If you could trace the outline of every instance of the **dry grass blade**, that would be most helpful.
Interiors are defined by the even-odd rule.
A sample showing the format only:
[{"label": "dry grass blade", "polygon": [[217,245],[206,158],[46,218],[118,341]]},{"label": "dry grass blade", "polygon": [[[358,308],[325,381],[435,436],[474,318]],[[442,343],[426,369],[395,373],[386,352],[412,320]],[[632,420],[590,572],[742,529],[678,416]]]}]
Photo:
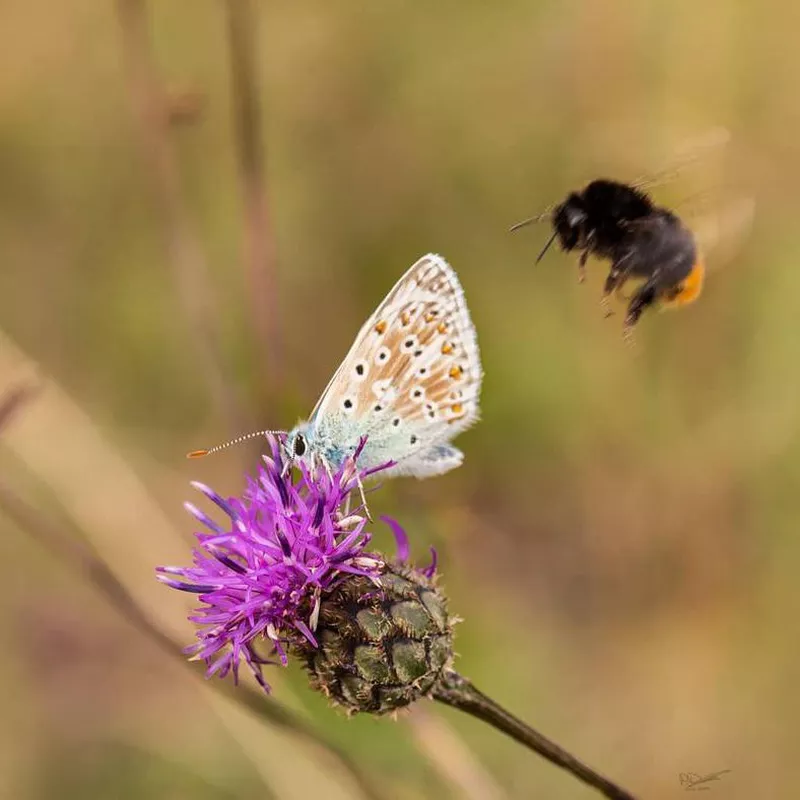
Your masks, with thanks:
[{"label": "dry grass blade", "polygon": [[[54,523],[0,482],[0,509],[21,528],[64,563],[90,581],[101,592],[117,611],[141,633],[155,643],[160,649],[187,669],[196,677],[201,677],[197,667],[186,659],[181,644],[153,623],[109,568],[90,546],[73,535],[66,534]],[[251,688],[243,686],[236,687],[231,681],[218,681],[213,684],[216,690],[267,723],[302,737],[321,750],[322,756],[336,759],[344,767],[367,800],[381,800],[382,795],[349,755],[334,743],[326,740],[313,728],[273,699]]]},{"label": "dry grass blade", "polygon": [[467,745],[452,728],[440,717],[418,704],[411,711],[407,719],[420,750],[440,774],[468,800],[503,800],[506,796],[504,791],[483,767]]},{"label": "dry grass blade", "polygon": [[11,389],[7,390],[0,400],[0,432],[7,426],[14,416],[24,405],[35,397],[41,387],[37,384],[29,382],[24,382]]}]

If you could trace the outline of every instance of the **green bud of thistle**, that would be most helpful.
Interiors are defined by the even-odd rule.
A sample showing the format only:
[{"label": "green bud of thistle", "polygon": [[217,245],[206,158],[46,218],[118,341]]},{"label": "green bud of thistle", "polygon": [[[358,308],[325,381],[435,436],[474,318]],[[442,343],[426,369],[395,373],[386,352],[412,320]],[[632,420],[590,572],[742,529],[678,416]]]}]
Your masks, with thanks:
[{"label": "green bud of thistle", "polygon": [[309,671],[312,686],[351,713],[385,714],[406,706],[429,694],[453,661],[453,625],[457,620],[449,615],[445,598],[433,581],[420,572],[404,565],[388,564],[377,581],[363,576],[354,575],[343,580],[335,590],[322,597],[316,631],[319,647],[315,648],[304,640],[295,648]]}]

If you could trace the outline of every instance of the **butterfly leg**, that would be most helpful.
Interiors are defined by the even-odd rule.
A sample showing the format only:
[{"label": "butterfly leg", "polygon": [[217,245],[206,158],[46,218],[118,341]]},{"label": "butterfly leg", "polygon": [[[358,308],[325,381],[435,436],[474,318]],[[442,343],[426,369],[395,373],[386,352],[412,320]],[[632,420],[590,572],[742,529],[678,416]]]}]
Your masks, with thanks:
[{"label": "butterfly leg", "polygon": [[357,471],[355,475],[362,503],[367,519],[371,522],[373,522],[373,519],[370,513],[365,494],[363,483],[358,472]]},{"label": "butterfly leg", "polygon": [[[363,483],[357,468],[353,464],[354,475],[359,492],[361,501],[366,515],[369,521],[373,521],[366,499]],[[348,494],[345,504],[344,516],[348,517],[350,513],[351,499],[351,495]],[[332,482],[334,481],[329,463],[325,460],[324,462],[329,476]]]}]

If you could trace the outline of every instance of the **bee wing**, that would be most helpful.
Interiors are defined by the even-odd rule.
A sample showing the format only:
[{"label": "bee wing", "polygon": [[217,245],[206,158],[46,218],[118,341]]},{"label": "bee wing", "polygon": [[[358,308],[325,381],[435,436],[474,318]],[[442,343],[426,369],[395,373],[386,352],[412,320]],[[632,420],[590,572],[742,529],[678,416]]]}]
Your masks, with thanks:
[{"label": "bee wing", "polygon": [[687,220],[695,236],[700,251],[706,254],[708,259],[707,267],[714,270],[726,265],[738,255],[751,232],[755,216],[755,200],[751,197],[735,197],[724,202],[714,210]]},{"label": "bee wing", "polygon": [[630,184],[639,189],[646,190],[670,182],[680,176],[688,168],[705,159],[713,152],[727,146],[731,138],[730,132],[725,127],[716,127],[710,129],[698,136],[685,140],[669,163],[660,169],[640,176]]},{"label": "bee wing", "polygon": [[[730,132],[725,127],[715,127],[709,129],[702,134],[685,140],[678,149],[674,157],[661,169],[643,174],[629,184],[634,188],[647,192],[652,188],[675,180],[688,168],[708,157],[710,153],[727,146],[731,138]],[[534,216],[521,220],[510,227],[510,233],[528,225],[550,220],[553,210],[558,203],[551,203]]]}]

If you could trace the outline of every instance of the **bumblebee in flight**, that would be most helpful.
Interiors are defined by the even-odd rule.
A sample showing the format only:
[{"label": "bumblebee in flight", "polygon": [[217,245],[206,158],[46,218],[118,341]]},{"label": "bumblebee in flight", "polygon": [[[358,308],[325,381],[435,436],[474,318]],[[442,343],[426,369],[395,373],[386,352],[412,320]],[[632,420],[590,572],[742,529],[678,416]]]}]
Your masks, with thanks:
[{"label": "bumblebee in flight", "polygon": [[628,300],[623,331],[625,338],[630,338],[632,330],[645,310],[653,305],[680,306],[696,301],[702,291],[705,269],[694,234],[673,211],[655,204],[648,194],[637,186],[607,179],[596,179],[579,191],[570,193],[564,201],[540,215],[513,225],[512,232],[530,223],[550,218],[553,232],[535,262],[540,261],[556,239],[563,251],[579,253],[579,280],[584,281],[586,260],[591,255],[611,262],[601,300],[607,315],[611,314],[608,304],[611,293],[619,293],[630,280],[639,284]]}]

